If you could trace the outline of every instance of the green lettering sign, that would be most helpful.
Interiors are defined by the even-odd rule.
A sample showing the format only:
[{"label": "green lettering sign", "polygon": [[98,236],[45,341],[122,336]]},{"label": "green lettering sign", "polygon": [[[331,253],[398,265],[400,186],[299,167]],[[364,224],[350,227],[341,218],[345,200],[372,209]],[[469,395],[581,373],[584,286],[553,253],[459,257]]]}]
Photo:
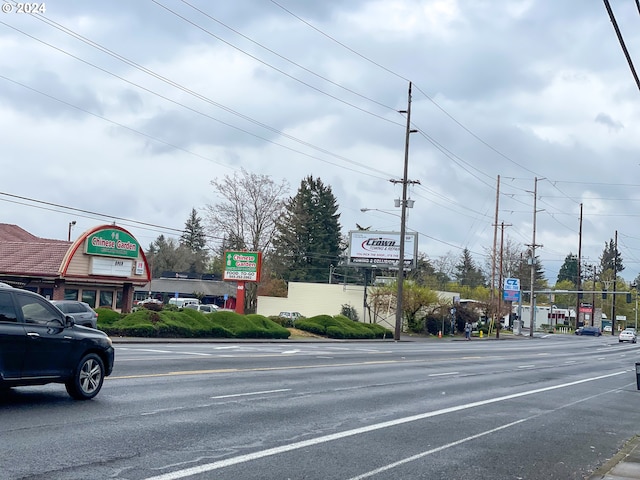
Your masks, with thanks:
[{"label": "green lettering sign", "polygon": [[139,254],[139,245],[133,237],[125,232],[115,229],[104,229],[90,235],[86,241],[86,253],[90,255],[98,255],[118,257],[137,258]]}]

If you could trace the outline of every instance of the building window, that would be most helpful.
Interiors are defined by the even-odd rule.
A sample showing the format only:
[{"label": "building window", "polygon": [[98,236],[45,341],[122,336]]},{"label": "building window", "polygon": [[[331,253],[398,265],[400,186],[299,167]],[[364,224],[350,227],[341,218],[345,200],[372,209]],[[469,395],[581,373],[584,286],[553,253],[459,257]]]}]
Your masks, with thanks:
[{"label": "building window", "polygon": [[40,294],[47,299],[50,300],[53,298],[53,288],[47,287],[40,289]]},{"label": "building window", "polygon": [[123,296],[123,292],[122,290],[118,290],[116,293],[116,309],[122,309]]},{"label": "building window", "polygon": [[96,290],[83,290],[82,293],[82,301],[88,304],[89,304],[90,307],[95,308],[96,304],[96,297],[97,295]]},{"label": "building window", "polygon": [[100,294],[99,307],[104,307],[113,308],[113,296],[114,292],[112,291],[102,291],[101,289]]},{"label": "building window", "polygon": [[65,289],[64,295],[64,299],[67,300],[78,300],[78,296],[79,292],[77,289]]}]

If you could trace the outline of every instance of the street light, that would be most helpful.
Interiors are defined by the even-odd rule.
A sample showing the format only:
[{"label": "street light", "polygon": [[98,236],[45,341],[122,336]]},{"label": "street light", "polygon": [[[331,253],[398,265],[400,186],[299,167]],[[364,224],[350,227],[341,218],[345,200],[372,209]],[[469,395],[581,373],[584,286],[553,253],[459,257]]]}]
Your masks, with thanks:
[{"label": "street light", "polygon": [[387,214],[398,217],[400,217],[400,215],[390,212],[392,211],[381,210],[383,209],[369,208],[361,208],[360,211],[362,212],[375,211]]},{"label": "street light", "polygon": [[71,241],[71,233],[72,227],[76,225],[76,221],[74,220],[70,222],[69,221],[68,230],[68,241]]}]

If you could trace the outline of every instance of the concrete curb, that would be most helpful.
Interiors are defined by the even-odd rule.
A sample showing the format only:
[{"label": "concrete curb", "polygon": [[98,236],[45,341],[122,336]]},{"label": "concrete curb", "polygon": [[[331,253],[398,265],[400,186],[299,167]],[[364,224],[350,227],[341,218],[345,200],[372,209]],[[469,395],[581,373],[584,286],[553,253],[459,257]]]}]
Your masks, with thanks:
[{"label": "concrete curb", "polygon": [[627,442],[615,456],[598,469],[590,476],[585,480],[636,480],[640,479],[640,436],[636,435]]}]

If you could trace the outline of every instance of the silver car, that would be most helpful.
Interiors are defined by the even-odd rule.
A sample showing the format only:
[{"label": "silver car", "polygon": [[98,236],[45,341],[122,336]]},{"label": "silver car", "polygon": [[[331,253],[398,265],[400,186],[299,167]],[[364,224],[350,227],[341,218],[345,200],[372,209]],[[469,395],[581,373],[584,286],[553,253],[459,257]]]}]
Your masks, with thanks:
[{"label": "silver car", "polygon": [[73,300],[54,300],[50,302],[59,309],[66,315],[68,315],[74,318],[75,324],[92,328],[97,328],[97,321],[98,315],[87,303]]},{"label": "silver car", "polygon": [[623,342],[627,341],[632,343],[636,343],[637,341],[637,336],[635,330],[636,329],[632,329],[628,328],[620,332],[619,337],[619,342]]}]

